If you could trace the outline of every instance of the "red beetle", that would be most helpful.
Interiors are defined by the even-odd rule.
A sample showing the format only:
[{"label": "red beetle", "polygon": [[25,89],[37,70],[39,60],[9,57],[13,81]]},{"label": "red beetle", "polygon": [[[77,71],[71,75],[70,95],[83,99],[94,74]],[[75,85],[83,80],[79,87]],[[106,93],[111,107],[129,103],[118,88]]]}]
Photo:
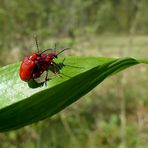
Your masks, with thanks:
[{"label": "red beetle", "polygon": [[[54,50],[52,49],[47,49],[40,53],[39,50],[37,40],[37,38],[35,38],[38,52],[33,53],[31,56],[26,56],[22,62],[20,68],[20,72],[19,72],[21,80],[28,82],[33,79],[33,80],[40,77],[45,70],[47,72],[46,75],[44,83],[45,82],[48,80],[49,80],[48,77],[48,72],[50,66],[51,68],[51,66],[56,69],[56,64],[57,65],[53,60],[54,58],[58,58],[56,57],[65,50],[69,49],[70,48],[66,48],[59,52],[59,53],[54,52],[48,53],[44,53],[49,50]],[[56,73],[56,70],[54,71],[52,70],[53,73]]]}]

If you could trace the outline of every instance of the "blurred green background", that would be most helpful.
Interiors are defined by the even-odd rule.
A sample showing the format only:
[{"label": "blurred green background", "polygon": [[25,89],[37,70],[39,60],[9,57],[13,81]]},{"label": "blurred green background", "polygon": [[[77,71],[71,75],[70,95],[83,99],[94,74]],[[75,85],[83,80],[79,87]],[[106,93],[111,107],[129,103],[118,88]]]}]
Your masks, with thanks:
[{"label": "blurred green background", "polygon": [[[64,56],[97,56],[120,57],[129,56],[139,58],[148,58],[148,0],[77,0],[73,1],[65,0],[30,0],[26,1],[22,0],[0,0],[0,66],[2,66],[22,60],[26,54],[36,51],[36,47],[34,39],[34,33],[38,36],[39,45],[41,50],[53,47],[56,42],[59,50],[64,47],[71,47],[70,51],[66,52]],[[61,112],[51,118],[23,128],[15,131],[4,133],[0,133],[0,148],[84,148],[147,148],[148,140],[148,119],[147,115],[148,111],[148,70],[145,65],[138,65],[106,80],[92,91],[75,103]]]}]

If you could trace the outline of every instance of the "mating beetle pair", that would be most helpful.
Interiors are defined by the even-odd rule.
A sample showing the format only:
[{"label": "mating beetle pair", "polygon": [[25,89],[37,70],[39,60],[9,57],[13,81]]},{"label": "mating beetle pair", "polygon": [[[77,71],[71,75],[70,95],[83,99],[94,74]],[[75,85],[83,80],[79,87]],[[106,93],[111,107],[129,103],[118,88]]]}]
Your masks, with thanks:
[{"label": "mating beetle pair", "polygon": [[52,60],[56,58],[57,58],[59,54],[68,49],[70,48],[66,48],[61,51],[58,53],[57,53],[53,51],[50,53],[46,53],[46,51],[52,50],[54,49],[47,49],[41,52],[40,53],[36,36],[35,39],[37,47],[37,52],[34,53],[30,56],[26,56],[23,60],[21,64],[19,73],[20,75],[21,80],[28,82],[33,80],[33,81],[37,78],[39,78],[46,70],[46,75],[45,80],[41,83],[43,84],[47,82],[49,80],[48,75],[48,71],[50,70],[54,73],[56,74],[57,72],[56,70],[58,66],[59,65]]}]

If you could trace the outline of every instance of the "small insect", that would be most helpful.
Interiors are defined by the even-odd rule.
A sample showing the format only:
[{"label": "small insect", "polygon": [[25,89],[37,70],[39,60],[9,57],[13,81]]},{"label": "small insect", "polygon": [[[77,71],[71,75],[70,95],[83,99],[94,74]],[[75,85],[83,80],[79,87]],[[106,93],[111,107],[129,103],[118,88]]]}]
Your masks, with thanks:
[{"label": "small insect", "polygon": [[[23,60],[20,66],[20,69],[19,73],[21,80],[22,80],[26,82],[32,81],[40,77],[46,70],[46,75],[45,80],[41,83],[43,84],[47,82],[49,80],[48,75],[48,70],[49,70],[56,74],[60,72],[58,71],[57,70],[58,64],[54,62],[54,59],[59,57],[57,56],[62,53],[64,51],[70,48],[66,48],[57,53],[55,52],[53,52],[56,48],[56,47],[53,49],[52,48],[44,50],[45,51],[39,52],[38,42],[37,41],[37,37],[35,37],[36,44],[37,48],[37,52],[34,53],[30,56],[26,56]],[[45,53],[50,50],[53,50],[50,53]]]}]

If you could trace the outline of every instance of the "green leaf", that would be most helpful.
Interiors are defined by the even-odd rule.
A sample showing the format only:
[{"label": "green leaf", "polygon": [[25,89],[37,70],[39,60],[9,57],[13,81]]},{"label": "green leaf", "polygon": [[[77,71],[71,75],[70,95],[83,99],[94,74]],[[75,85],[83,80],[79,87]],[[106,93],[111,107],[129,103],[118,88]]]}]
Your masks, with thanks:
[{"label": "green leaf", "polygon": [[[20,63],[10,65],[0,68],[0,132],[16,129],[44,119],[51,116],[55,114],[74,102],[87,93],[109,76],[136,64],[143,63],[148,64],[148,60],[138,60],[131,58],[124,58],[118,59],[108,58],[98,57],[100,58],[94,57],[70,57],[65,60],[64,64],[67,65],[61,69],[61,77],[59,76],[54,77],[52,80],[48,81],[47,86],[40,87],[33,89],[28,87],[27,83],[20,80],[19,75],[19,69]],[[59,61],[63,61],[60,58]]]}]

